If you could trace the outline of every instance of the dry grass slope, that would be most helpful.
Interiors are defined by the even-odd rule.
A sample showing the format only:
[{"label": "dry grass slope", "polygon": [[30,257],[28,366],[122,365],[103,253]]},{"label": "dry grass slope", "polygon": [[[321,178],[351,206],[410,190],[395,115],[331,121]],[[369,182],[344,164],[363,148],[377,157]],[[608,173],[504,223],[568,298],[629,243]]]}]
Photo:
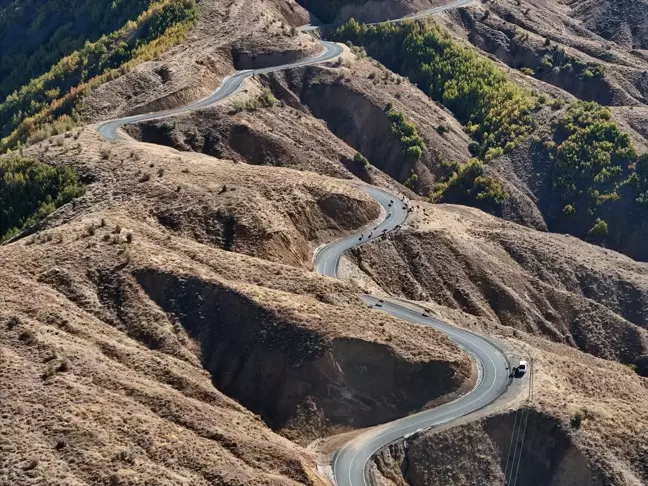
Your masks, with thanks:
[{"label": "dry grass slope", "polygon": [[[14,486],[48,480],[76,484],[324,484],[315,471],[315,459],[298,444],[318,436],[400,416],[462,386],[471,379],[471,363],[452,343],[432,330],[416,328],[365,309],[352,286],[308,272],[313,246],[376,219],[378,205],[347,182],[287,169],[253,166],[131,142],[104,144],[90,128],[76,139],[61,137],[62,143],[36,145],[26,152],[54,164],[72,164],[89,183],[87,195],[53,213],[32,235],[0,248],[2,288],[0,386],[3,391],[0,481]],[[381,377],[383,388],[369,386],[366,369]]]}]

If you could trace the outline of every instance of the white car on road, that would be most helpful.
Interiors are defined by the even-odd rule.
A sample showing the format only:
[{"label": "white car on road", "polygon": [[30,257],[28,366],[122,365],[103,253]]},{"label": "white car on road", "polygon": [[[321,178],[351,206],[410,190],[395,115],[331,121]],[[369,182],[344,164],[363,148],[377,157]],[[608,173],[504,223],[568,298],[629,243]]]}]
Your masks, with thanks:
[{"label": "white car on road", "polygon": [[528,370],[528,365],[527,361],[521,360],[518,365],[516,369],[516,376],[522,377]]}]

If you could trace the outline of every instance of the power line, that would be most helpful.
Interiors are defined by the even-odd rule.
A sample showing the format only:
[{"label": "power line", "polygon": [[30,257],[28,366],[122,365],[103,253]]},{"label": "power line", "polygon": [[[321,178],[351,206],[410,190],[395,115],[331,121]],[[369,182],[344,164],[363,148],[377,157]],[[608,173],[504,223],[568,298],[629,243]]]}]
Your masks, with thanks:
[{"label": "power line", "polygon": [[528,407],[524,410],[526,411],[526,415],[524,427],[523,431],[519,457],[514,480],[512,486],[516,486],[520,466],[523,450],[524,441],[525,437],[528,420],[530,407]]},{"label": "power line", "polygon": [[[513,461],[509,476],[505,477],[507,486],[511,486],[511,481],[513,477],[513,471],[515,467],[515,463],[516,459],[520,434],[522,427],[522,422],[524,414],[524,410],[523,409],[520,420],[520,424],[517,429],[517,434],[515,438],[515,445],[513,455]],[[514,431],[515,434],[515,428]]]},{"label": "power line", "polygon": [[[529,381],[529,388],[526,408],[517,408],[511,436],[509,444],[509,448],[504,472],[505,486],[516,486],[522,456],[531,403],[533,398],[533,362],[530,358],[528,371]],[[511,448],[513,448],[513,453],[511,457]],[[509,461],[511,464],[511,468],[509,471]],[[518,445],[519,447],[519,455],[518,452]],[[518,416],[520,417],[519,423]]]},{"label": "power line", "polygon": [[508,471],[508,467],[511,453],[511,449],[513,445],[513,436],[514,438],[517,423],[517,419],[519,414],[519,409],[516,410],[516,411],[514,423],[511,436],[511,439],[509,443],[509,449],[507,455],[507,459],[505,468],[504,473],[505,482],[505,486],[508,484],[507,477]]},{"label": "power line", "polygon": [[[517,466],[515,466],[515,456],[513,465],[511,469],[511,478],[514,482],[509,486],[516,486],[518,476],[522,457],[525,438],[533,395],[533,361],[529,359],[529,367],[528,371],[529,381],[529,392],[527,402],[527,406],[524,410],[520,422],[520,428],[522,428],[522,421],[524,421],[524,426],[522,430],[522,436],[520,444],[520,450],[517,462]],[[515,469],[515,474],[513,477],[513,469]]]}]

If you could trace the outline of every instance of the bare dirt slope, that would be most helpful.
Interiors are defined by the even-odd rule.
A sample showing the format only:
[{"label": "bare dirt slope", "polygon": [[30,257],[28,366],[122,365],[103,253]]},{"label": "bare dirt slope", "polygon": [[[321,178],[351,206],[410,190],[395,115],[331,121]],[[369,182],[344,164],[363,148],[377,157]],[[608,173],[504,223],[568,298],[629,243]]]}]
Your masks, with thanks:
[{"label": "bare dirt slope", "polygon": [[320,484],[311,455],[284,436],[303,443],[321,435],[400,417],[471,382],[472,364],[451,342],[431,329],[413,327],[364,308],[354,287],[306,271],[315,240],[333,238],[378,217],[377,205],[357,189],[341,181],[287,169],[258,167],[138,143],[102,144],[93,130],[84,130],[77,139],[60,137],[61,143],[35,145],[27,152],[51,163],[73,164],[90,185],[85,196],[55,213],[33,234],[0,248],[2,287],[0,384],[3,391],[0,478],[8,484],[32,484],[48,478],[71,484]]},{"label": "bare dirt slope", "polygon": [[[74,142],[63,148],[62,157],[71,156],[93,164],[92,171],[99,171],[101,180],[124,192],[131,201],[141,201],[135,206],[124,206],[130,211],[129,216],[138,219],[149,218],[173,234],[190,237],[203,243],[280,262],[296,265],[310,265],[312,245],[318,240],[330,238],[367,223],[378,217],[380,207],[360,191],[350,192],[341,182],[287,170],[251,166],[228,161],[215,164],[212,157],[192,155],[193,166],[178,152],[161,146],[132,144],[103,144],[98,150],[94,139],[89,148],[81,141],[81,153]],[[54,149],[39,154],[48,157]]]},{"label": "bare dirt slope", "polygon": [[507,326],[571,345],[597,356],[635,365],[640,373],[648,376],[648,266],[611,251],[585,243],[573,237],[543,233],[488,216],[476,209],[453,206],[436,206],[420,203],[416,215],[404,230],[378,243],[353,251],[353,261],[372,282],[393,294],[420,301],[430,301],[480,317],[486,317]]},{"label": "bare dirt slope", "polygon": [[644,1],[598,2],[594,2],[590,0],[579,0],[568,3],[573,10],[569,15],[582,22],[584,27],[606,39],[629,49],[648,50],[648,27],[643,20],[648,14],[648,3]]}]

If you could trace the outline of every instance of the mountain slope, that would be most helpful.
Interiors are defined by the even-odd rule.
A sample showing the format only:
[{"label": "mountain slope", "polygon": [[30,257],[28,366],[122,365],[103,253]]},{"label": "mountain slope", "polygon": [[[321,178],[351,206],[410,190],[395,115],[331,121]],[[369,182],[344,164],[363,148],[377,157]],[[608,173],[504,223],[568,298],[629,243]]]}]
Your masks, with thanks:
[{"label": "mountain slope", "polygon": [[[6,92],[23,84],[0,104],[0,116],[4,122],[0,130],[0,150],[5,151],[20,144],[42,140],[50,135],[66,131],[79,122],[78,108],[83,98],[94,88],[131,70],[137,65],[158,55],[165,50],[185,39],[196,18],[195,3],[191,0],[170,0],[149,5],[142,4],[143,11],[122,10],[115,7],[117,19],[126,18],[127,22],[106,35],[100,35],[104,30],[114,28],[113,23],[89,25],[85,44],[82,35],[71,43],[65,56],[57,59],[57,51],[44,50],[30,51],[28,43],[24,50],[19,49],[24,43],[15,44],[2,58],[2,62],[12,66],[17,63],[20,77],[10,73],[1,81]],[[33,25],[22,27],[30,32],[41,24],[40,16],[46,19],[48,10],[53,4],[26,6],[11,12],[24,12],[38,17]],[[53,43],[66,45],[66,39],[76,35],[62,27],[51,38]],[[14,39],[12,30],[21,26],[20,22],[13,23],[13,18],[7,15],[4,33],[4,39]],[[28,58],[37,73],[46,71],[30,80],[25,72],[20,60]],[[90,19],[101,12],[101,4],[97,8],[87,15]],[[83,13],[83,3],[78,13]],[[76,44],[83,44],[75,51]],[[127,20],[131,16],[135,16],[135,20]],[[96,37],[96,41],[87,40]]]},{"label": "mountain slope", "polygon": [[458,206],[433,206],[421,203],[407,229],[383,241],[354,251],[352,260],[372,283],[393,294],[417,301],[429,301],[476,316],[496,321],[503,325],[545,337],[550,340],[567,344],[599,357],[619,361],[630,365],[644,376],[648,376],[648,266],[618,254],[582,242],[572,237],[543,233],[489,217],[477,210]]},{"label": "mountain slope", "polygon": [[573,10],[570,15],[581,21],[586,28],[606,39],[627,48],[644,50],[648,49],[648,28],[643,20],[648,14],[648,1],[594,2],[590,0],[569,2]]},{"label": "mountain slope", "polygon": [[192,484],[322,484],[313,455],[300,445],[315,438],[400,417],[474,384],[472,362],[452,342],[432,329],[414,327],[365,308],[353,286],[310,273],[312,250],[318,243],[363,226],[379,216],[378,204],[347,182],[289,169],[253,166],[136,142],[106,143],[89,127],[75,138],[60,136],[61,144],[37,144],[24,151],[53,165],[71,166],[89,183],[84,196],[56,211],[37,228],[38,232],[0,247],[3,307],[0,313],[0,383],[10,394],[2,400],[0,479],[18,485],[54,478],[71,483]]}]

